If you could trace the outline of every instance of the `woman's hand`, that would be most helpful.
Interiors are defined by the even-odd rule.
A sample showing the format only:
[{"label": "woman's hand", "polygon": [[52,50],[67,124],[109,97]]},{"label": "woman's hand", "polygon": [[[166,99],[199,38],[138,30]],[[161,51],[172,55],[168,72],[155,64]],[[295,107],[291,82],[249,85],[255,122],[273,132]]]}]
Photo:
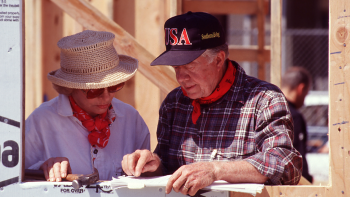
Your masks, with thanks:
[{"label": "woman's hand", "polygon": [[65,157],[55,157],[49,159],[42,164],[40,168],[41,169],[43,170],[45,177],[46,180],[48,181],[55,182],[55,181],[59,182],[64,178],[66,177],[68,173],[72,173],[71,166],[70,168],[69,160]]}]

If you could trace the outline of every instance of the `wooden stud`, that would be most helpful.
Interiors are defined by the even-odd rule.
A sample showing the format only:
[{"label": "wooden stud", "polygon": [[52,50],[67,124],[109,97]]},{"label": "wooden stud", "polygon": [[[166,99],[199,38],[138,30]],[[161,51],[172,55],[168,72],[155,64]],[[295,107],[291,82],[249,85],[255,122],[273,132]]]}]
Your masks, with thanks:
[{"label": "wooden stud", "polygon": [[282,0],[271,0],[271,59],[270,78],[270,82],[278,86],[279,87],[281,86],[281,82],[282,68],[281,70],[282,62],[282,22]]},{"label": "wooden stud", "polygon": [[[155,56],[159,55],[164,50],[161,48],[164,44],[163,26],[165,24],[161,18],[163,15],[161,9],[163,6],[164,0],[135,0],[135,38],[144,48],[150,52]],[[157,139],[156,135],[158,120],[158,113],[161,101],[160,100],[160,89],[156,86],[144,76],[140,73],[137,73],[135,77],[135,107],[143,118],[147,125],[149,129],[151,136],[151,150],[153,151],[157,144]],[[158,66],[154,66],[153,68]]]},{"label": "wooden stud", "polygon": [[42,78],[39,76],[42,76],[42,52],[41,48],[42,42],[41,36],[42,34],[41,30],[42,28],[41,11],[42,1],[37,1],[25,0],[25,13],[24,13],[26,21],[25,32],[25,71],[26,69],[25,78],[25,119],[29,116],[33,110],[37,108],[42,102]]},{"label": "wooden stud", "polygon": [[[348,17],[350,14],[350,5],[348,1],[344,0],[330,0],[329,31],[329,73],[330,103],[329,108],[330,158],[331,183],[332,189],[330,192],[330,196],[348,196],[350,193],[349,183],[349,167],[346,150],[349,150],[349,128],[350,122],[349,109],[349,81],[349,64],[350,58],[348,58],[350,42],[349,35],[350,29],[348,25],[350,21]],[[337,131],[340,127],[341,132]]]},{"label": "wooden stud", "polygon": [[[113,5],[114,9],[113,10],[113,17],[114,21],[118,24],[124,29],[132,36],[135,36],[135,0],[123,0],[125,1],[118,0],[114,0]],[[116,93],[115,97],[122,101],[131,105],[135,108],[135,77],[134,77],[130,79],[129,79],[122,90]]]},{"label": "wooden stud", "polygon": [[63,37],[63,11],[56,5],[52,1],[43,0],[42,3],[42,58],[43,60],[42,65],[42,69],[43,75],[42,73],[43,96],[43,101],[50,100],[59,94],[52,88],[52,84],[47,78],[47,74],[52,71],[60,68],[60,50],[57,46],[57,42]]}]

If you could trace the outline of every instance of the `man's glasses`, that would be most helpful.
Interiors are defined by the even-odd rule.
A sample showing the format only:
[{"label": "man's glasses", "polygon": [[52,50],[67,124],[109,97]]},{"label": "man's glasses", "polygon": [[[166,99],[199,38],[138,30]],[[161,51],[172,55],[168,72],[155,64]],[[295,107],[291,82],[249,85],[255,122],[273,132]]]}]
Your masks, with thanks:
[{"label": "man's glasses", "polygon": [[[103,93],[105,89],[106,88],[102,88],[100,89],[96,89],[82,90],[82,91],[87,94],[86,95],[87,99],[92,99],[98,97],[103,94]],[[110,93],[114,93],[120,90],[124,87],[125,83],[125,82],[118,84],[114,86],[107,87],[108,92]]]}]

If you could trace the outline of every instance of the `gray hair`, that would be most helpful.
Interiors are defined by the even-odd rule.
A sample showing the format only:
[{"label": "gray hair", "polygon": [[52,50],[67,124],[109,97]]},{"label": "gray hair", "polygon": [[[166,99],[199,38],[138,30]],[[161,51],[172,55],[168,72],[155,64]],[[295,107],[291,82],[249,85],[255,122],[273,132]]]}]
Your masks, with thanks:
[{"label": "gray hair", "polygon": [[66,87],[61,86],[54,84],[53,83],[53,87],[59,94],[63,94],[67,96],[70,96],[74,90],[74,89]]},{"label": "gray hair", "polygon": [[224,51],[225,55],[225,61],[228,58],[229,54],[228,46],[226,42],[225,44],[212,48],[206,50],[206,51],[201,55],[207,58],[209,62],[210,63],[214,61],[214,59],[220,51]]}]

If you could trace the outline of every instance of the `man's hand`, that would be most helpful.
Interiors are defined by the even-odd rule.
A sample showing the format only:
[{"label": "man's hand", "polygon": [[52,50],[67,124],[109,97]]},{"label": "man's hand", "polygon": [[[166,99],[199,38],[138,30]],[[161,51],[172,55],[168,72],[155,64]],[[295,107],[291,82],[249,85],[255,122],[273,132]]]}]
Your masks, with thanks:
[{"label": "man's hand", "polygon": [[44,173],[45,177],[46,180],[48,181],[55,182],[55,181],[59,182],[64,178],[66,177],[68,173],[72,173],[72,171],[68,159],[64,157],[54,157],[56,158],[51,158],[46,161],[41,165],[40,169],[42,169]]},{"label": "man's hand", "polygon": [[153,153],[148,150],[136,150],[134,153],[125,155],[121,163],[122,163],[122,167],[124,172],[128,175],[133,175],[137,177],[141,175],[141,173],[150,172],[155,172],[160,167],[161,163],[160,159],[157,155]]},{"label": "man's hand", "polygon": [[192,196],[196,194],[198,190],[203,188],[211,184],[218,179],[217,178],[215,170],[216,168],[215,166],[215,162],[199,162],[188,165],[185,165],[181,167],[176,171],[173,174],[169,179],[166,188],[166,192],[168,195],[173,187],[175,192],[180,192],[185,195],[189,194]]}]

